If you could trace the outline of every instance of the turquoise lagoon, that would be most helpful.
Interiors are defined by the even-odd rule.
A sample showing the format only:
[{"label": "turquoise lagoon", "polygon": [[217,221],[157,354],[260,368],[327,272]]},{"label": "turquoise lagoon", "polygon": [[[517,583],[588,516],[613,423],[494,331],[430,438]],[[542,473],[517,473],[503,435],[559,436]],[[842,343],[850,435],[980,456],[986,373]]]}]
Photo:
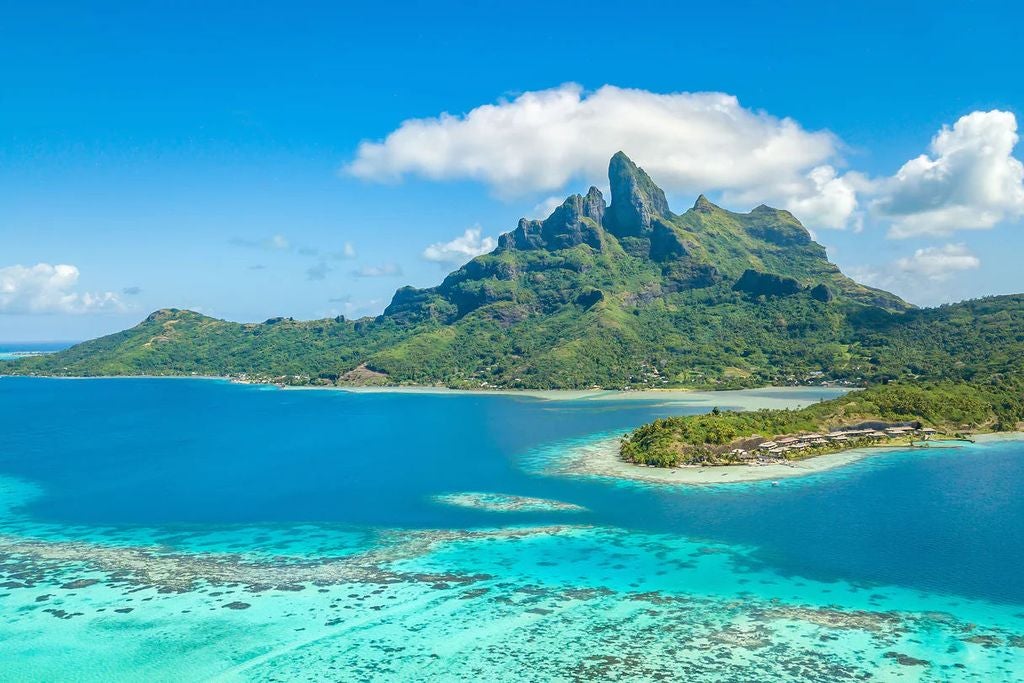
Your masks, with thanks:
[{"label": "turquoise lagoon", "polygon": [[[0,680],[665,680],[1020,680],[1024,672],[1024,511],[1024,441],[998,440],[952,449],[885,450],[846,467],[801,478],[710,487],[657,485],[557,474],[557,463],[574,449],[659,416],[710,410],[707,398],[546,400],[524,396],[293,391],[207,380],[56,380],[3,377],[0,388]],[[719,406],[796,405],[835,395],[832,390],[726,392],[713,396]]]},{"label": "turquoise lagoon", "polygon": [[55,352],[71,346],[71,342],[47,342],[25,343],[16,343],[0,342],[0,361],[13,360],[30,355],[36,355]]}]

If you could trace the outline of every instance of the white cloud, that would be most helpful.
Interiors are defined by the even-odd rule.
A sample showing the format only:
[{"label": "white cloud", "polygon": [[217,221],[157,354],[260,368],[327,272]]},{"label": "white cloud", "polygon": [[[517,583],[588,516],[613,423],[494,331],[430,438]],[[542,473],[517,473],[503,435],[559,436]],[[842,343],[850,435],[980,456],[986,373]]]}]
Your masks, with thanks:
[{"label": "white cloud", "polygon": [[354,246],[351,242],[345,242],[340,251],[334,251],[329,254],[335,260],[349,260],[357,258],[357,252]]},{"label": "white cloud", "polygon": [[597,185],[605,182],[608,159],[621,148],[670,192],[689,193],[724,191],[759,194],[762,201],[773,198],[787,199],[786,186],[796,186],[798,200],[829,222],[826,227],[842,226],[844,212],[852,211],[849,194],[828,163],[836,159],[838,140],[828,131],[806,131],[795,121],[742,107],[735,96],[716,92],[662,94],[607,85],[591,93],[572,83],[555,88],[525,93],[513,100],[479,106],[462,116],[444,113],[435,118],[406,120],[382,141],[360,143],[355,159],[345,167],[350,174],[367,179],[390,182],[412,174],[435,180],[467,178],[483,181],[502,197],[557,190],[577,178]]},{"label": "white cloud", "polygon": [[899,258],[883,266],[853,266],[843,268],[844,272],[857,281],[894,292],[910,301],[925,305],[933,305],[961,300],[963,296],[962,282],[958,284],[955,275],[981,267],[981,261],[963,244],[947,244],[945,245],[917,249],[911,256]]},{"label": "white cloud", "polygon": [[124,304],[114,292],[91,293],[75,291],[80,274],[78,268],[72,265],[39,263],[33,266],[14,265],[0,268],[0,313],[81,313],[125,310]]},{"label": "white cloud", "polygon": [[814,168],[797,183],[793,184],[782,192],[775,191],[777,196],[781,195],[784,207],[800,219],[815,227],[842,229],[848,225],[858,206],[857,191],[850,173],[840,177],[832,165],[822,165]]},{"label": "white cloud", "polygon": [[460,236],[450,241],[434,243],[424,249],[421,256],[426,260],[443,264],[461,265],[477,256],[493,251],[497,244],[497,240],[493,237],[481,237],[481,228],[477,227],[468,229]]},{"label": "white cloud", "polygon": [[401,268],[396,264],[390,263],[377,266],[364,266],[352,272],[356,277],[369,278],[380,277],[401,276],[403,273]]},{"label": "white cloud", "polygon": [[879,195],[871,205],[875,213],[893,221],[889,235],[899,238],[923,234],[945,235],[957,230],[990,228],[1006,218],[1024,215],[1024,165],[1011,154],[1018,140],[1016,119],[1013,113],[994,110],[987,112],[976,111],[960,118],[952,127],[946,126],[933,138],[929,149],[930,155],[922,155],[905,163],[894,176],[880,183]]},{"label": "white cloud", "polygon": [[[390,182],[413,175],[435,180],[474,179],[489,185],[497,195],[506,197],[563,190],[569,182],[604,184],[609,156],[621,148],[671,194],[719,193],[725,201],[750,205],[766,203],[787,208],[811,228],[860,228],[866,215],[888,226],[891,238],[925,234],[945,235],[960,229],[987,229],[1006,219],[1024,216],[1024,165],[1011,155],[1018,139],[1015,115],[1005,111],[973,112],[946,126],[933,138],[928,153],[906,162],[895,175],[872,180],[857,172],[839,172],[841,142],[829,131],[809,131],[793,120],[746,108],[733,95],[712,92],[663,94],[606,85],[591,93],[572,83],[551,89],[524,93],[513,99],[479,106],[462,115],[443,113],[436,117],[406,120],[381,141],[362,141],[346,172],[365,179]],[[557,200],[549,197],[534,208],[533,215],[545,217]]]},{"label": "white cloud", "polygon": [[965,245],[961,244],[947,244],[941,247],[932,247],[917,249],[913,256],[899,259],[895,265],[903,272],[933,280],[944,280],[954,273],[960,271],[976,269],[980,266],[981,262]]},{"label": "white cloud", "polygon": [[284,236],[280,234],[274,234],[268,242],[268,247],[272,249],[281,250],[288,250],[290,246],[289,240]]}]

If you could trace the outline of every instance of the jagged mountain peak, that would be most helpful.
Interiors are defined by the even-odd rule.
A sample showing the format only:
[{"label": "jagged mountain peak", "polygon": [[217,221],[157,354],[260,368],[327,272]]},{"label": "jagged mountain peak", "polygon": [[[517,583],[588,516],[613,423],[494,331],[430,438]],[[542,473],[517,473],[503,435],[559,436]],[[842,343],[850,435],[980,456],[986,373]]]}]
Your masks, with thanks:
[{"label": "jagged mountain peak", "polygon": [[[663,190],[621,151],[609,161],[611,204],[607,205],[600,189],[591,186],[586,194],[571,194],[543,220],[521,219],[514,230],[500,236],[496,251],[477,257],[448,276],[437,288],[399,290],[384,316],[405,321],[433,319],[449,323],[482,309],[508,320],[551,313],[589,298],[587,292],[600,289],[604,308],[658,292],[663,295],[710,288],[753,295],[810,297],[827,304],[835,299],[898,310],[908,307],[898,297],[866,288],[843,276],[808,232],[789,212],[761,205],[747,213],[736,213],[716,206],[701,193],[691,209],[677,215],[670,212]],[[745,277],[744,286],[730,289]]]},{"label": "jagged mountain peak", "polygon": [[692,210],[705,213],[720,209],[719,207],[708,200],[704,194],[700,194],[697,199],[692,208]]},{"label": "jagged mountain peak", "polygon": [[659,217],[670,217],[671,213],[663,190],[657,186],[647,173],[620,150],[611,159],[609,165],[609,180],[611,195],[611,203],[607,210],[605,226],[614,236],[638,236],[650,233],[653,220]]},{"label": "jagged mountain peak", "polygon": [[510,249],[529,250],[543,249],[552,250],[571,248],[580,244],[586,244],[599,251],[602,247],[603,223],[605,218],[606,206],[603,196],[599,189],[592,186],[586,195],[575,194],[569,195],[544,221],[521,218],[515,230],[499,237],[498,252]]}]

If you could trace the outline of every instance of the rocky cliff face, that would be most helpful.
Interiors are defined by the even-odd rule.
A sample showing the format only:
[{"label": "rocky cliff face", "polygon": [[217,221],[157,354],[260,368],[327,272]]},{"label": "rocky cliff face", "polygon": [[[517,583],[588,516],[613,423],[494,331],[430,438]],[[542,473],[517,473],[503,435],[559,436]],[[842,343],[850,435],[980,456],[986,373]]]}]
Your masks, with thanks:
[{"label": "rocky cliff face", "polygon": [[499,250],[516,249],[522,250],[543,249],[554,250],[571,248],[580,244],[586,244],[596,250],[602,250],[602,229],[606,208],[602,193],[595,187],[591,187],[585,196],[577,194],[569,196],[545,221],[521,219],[516,229],[499,237]]},{"label": "rocky cliff face", "polygon": [[612,200],[607,213],[606,229],[617,237],[648,235],[652,230],[652,223],[658,218],[671,216],[664,191],[656,185],[647,174],[620,151],[613,156],[609,165],[609,178]]}]

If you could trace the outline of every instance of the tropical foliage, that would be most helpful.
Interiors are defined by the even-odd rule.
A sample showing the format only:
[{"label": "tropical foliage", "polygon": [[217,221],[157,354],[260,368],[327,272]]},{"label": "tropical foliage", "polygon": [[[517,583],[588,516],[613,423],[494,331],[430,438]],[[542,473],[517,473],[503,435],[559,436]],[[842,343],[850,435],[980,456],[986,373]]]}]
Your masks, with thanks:
[{"label": "tropical foliage", "polygon": [[780,435],[826,431],[866,422],[919,422],[950,434],[985,429],[997,430],[1014,429],[1024,420],[1024,382],[1019,379],[985,385],[945,382],[922,385],[889,384],[875,386],[798,410],[714,411],[708,414],[660,419],[636,429],[622,441],[621,454],[627,461],[665,467],[699,461],[704,462],[723,451],[712,447],[726,445],[747,437],[759,436],[771,438]]}]

